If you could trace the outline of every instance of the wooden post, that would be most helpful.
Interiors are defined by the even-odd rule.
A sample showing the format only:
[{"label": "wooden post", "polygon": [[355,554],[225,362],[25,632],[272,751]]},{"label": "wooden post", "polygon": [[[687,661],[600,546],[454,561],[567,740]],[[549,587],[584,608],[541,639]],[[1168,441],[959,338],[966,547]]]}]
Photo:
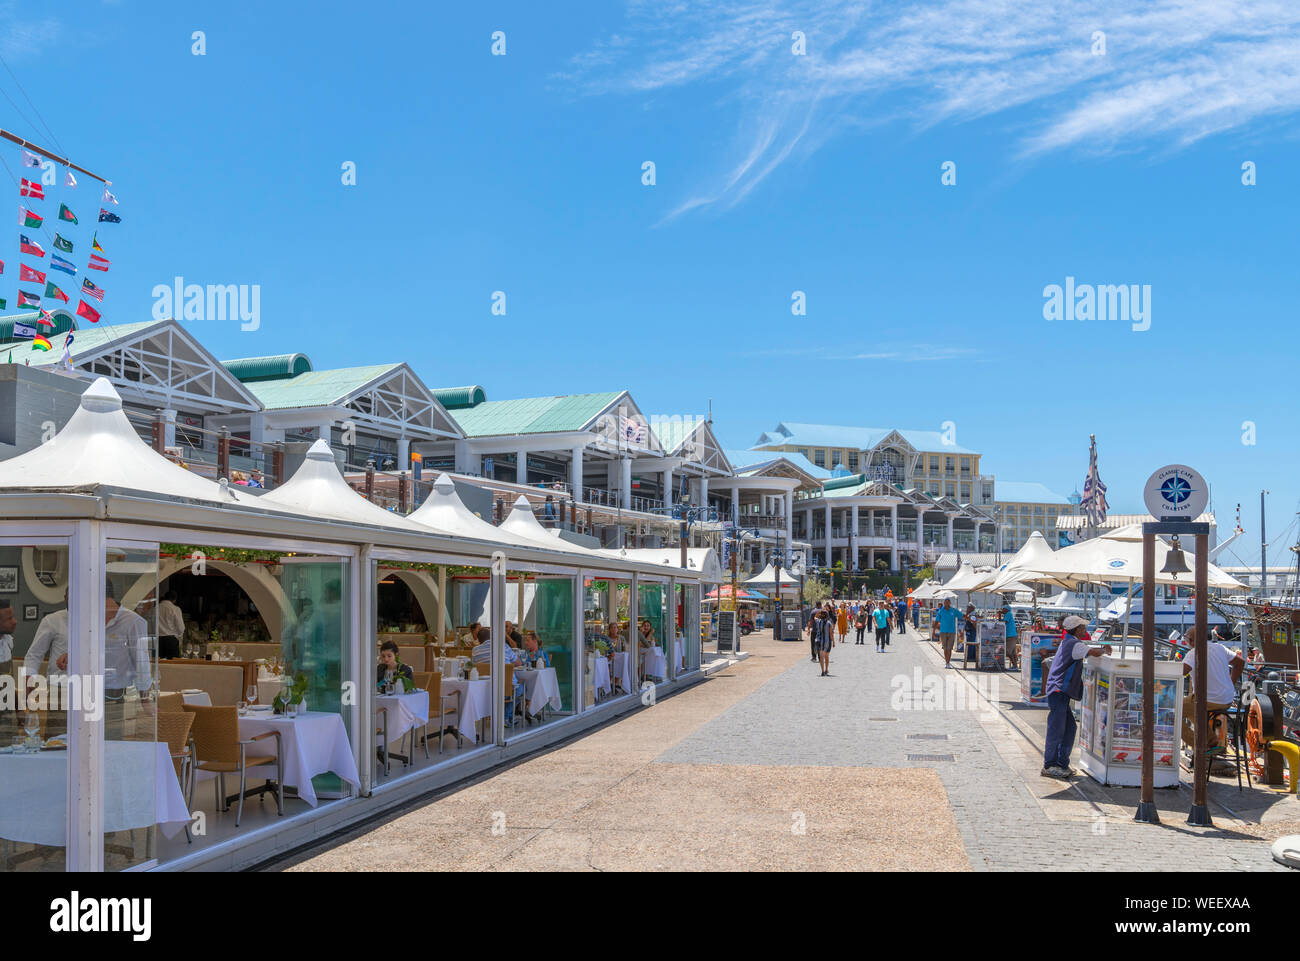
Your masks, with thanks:
[{"label": "wooden post", "polygon": [[1159,817],[1154,804],[1154,658],[1155,636],[1155,534],[1144,523],[1142,573],[1143,578],[1142,651],[1142,731],[1140,800],[1135,820],[1144,823],[1159,823]]},{"label": "wooden post", "polygon": [[399,514],[404,515],[408,512],[409,498],[409,479],[406,471],[399,472]]},{"label": "wooden post", "polygon": [[161,454],[165,453],[165,422],[163,414],[159,413],[155,415],[152,425],[152,445],[153,450]]},{"label": "wooden post", "polygon": [[223,426],[219,431],[218,440],[218,452],[217,475],[229,479],[230,475],[230,432],[228,428]]},{"label": "wooden post", "polygon": [[366,499],[373,502],[375,475],[374,459],[367,461],[365,472],[365,483],[364,492]]},{"label": "wooden post", "polygon": [[284,452],[282,447],[278,445],[272,449],[271,460],[272,485],[276,488],[280,487],[284,482]]},{"label": "wooden post", "polygon": [[503,503],[501,499],[494,497],[493,506],[493,523],[499,526],[502,522],[503,518]]},{"label": "wooden post", "polygon": [[[1207,665],[1208,626],[1207,622],[1208,570],[1208,533],[1196,532],[1195,537],[1195,586],[1196,598],[1195,621],[1195,664],[1193,670],[1195,725],[1193,802],[1190,808],[1187,823],[1197,826],[1214,826],[1209,812],[1207,795],[1209,771],[1208,744],[1207,687],[1208,682]],[[1150,598],[1144,597],[1144,611],[1153,606]],[[1178,743],[1175,731],[1175,751]]]}]

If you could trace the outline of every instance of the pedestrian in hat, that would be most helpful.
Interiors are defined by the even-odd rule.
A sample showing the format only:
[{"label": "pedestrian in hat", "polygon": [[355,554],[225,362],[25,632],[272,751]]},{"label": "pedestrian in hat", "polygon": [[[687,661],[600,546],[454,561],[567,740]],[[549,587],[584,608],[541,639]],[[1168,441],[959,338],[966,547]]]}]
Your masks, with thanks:
[{"label": "pedestrian in hat", "polygon": [[1090,647],[1086,621],[1079,616],[1069,615],[1063,620],[1064,635],[1054,657],[1045,688],[1049,709],[1042,776],[1068,780],[1075,772],[1068,764],[1073,747],[1077,726],[1070,708],[1070,701],[1082,699],[1082,660],[1085,656],[1100,657],[1108,651],[1102,647]]}]

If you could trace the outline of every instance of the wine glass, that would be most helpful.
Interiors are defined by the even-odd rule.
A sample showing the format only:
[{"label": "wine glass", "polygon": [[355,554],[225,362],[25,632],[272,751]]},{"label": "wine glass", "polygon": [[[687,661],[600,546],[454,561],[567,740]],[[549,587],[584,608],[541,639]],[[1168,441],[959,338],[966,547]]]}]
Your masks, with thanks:
[{"label": "wine glass", "polygon": [[259,690],[256,684],[251,684],[247,686],[246,695],[246,699],[249,705],[254,705],[257,703],[259,695]]},{"label": "wine glass", "polygon": [[29,745],[37,738],[40,728],[40,722],[39,715],[34,711],[30,711],[24,714],[23,721],[23,729],[27,737]]}]

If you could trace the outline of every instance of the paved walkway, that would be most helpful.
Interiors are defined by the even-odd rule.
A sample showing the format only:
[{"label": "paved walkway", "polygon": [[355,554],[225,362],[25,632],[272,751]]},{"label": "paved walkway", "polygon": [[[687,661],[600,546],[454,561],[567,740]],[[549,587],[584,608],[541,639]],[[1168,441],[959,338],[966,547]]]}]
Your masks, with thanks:
[{"label": "paved walkway", "polygon": [[[1180,792],[1157,792],[1165,825],[1132,824],[1132,805],[1081,780],[1072,786],[1038,777],[1042,739],[1016,717],[1011,675],[989,699],[977,695],[976,682],[986,685],[996,676],[943,670],[932,645],[908,632],[879,655],[871,642],[834,649],[831,677],[821,678],[805,644],[781,644],[757,633],[744,641],[754,656],[694,687],[583,738],[405,812],[383,825],[328,842],[285,866],[295,870],[583,869],[1112,870],[1283,870],[1270,860],[1267,844],[1217,810],[1214,830],[1191,829],[1173,811]],[[938,677],[943,697],[926,694]],[[1282,832],[1256,831],[1270,840]]]}]

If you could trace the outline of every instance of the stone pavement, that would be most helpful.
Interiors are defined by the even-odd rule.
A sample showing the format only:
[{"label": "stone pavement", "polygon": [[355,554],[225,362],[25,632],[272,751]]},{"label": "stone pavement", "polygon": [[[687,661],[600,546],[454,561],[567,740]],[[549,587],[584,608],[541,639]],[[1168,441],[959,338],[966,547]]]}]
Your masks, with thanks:
[{"label": "stone pavement", "polygon": [[[297,870],[514,870],[795,869],[904,870],[1285,870],[1271,862],[1267,842],[1276,836],[1215,809],[1216,829],[1190,829],[1175,811],[1181,791],[1156,792],[1164,825],[1134,825],[1131,803],[1081,777],[1071,784],[1040,778],[1041,738],[1033,729],[1039,715],[1019,717],[1012,675],[1001,675],[998,691],[987,690],[995,675],[944,669],[932,645],[909,631],[879,655],[871,642],[834,648],[831,677],[822,678],[808,658],[808,644],[774,642],[766,632],[743,639],[752,657],[695,686],[590,734],[429,801],[418,802],[378,827],[358,829],[279,866]],[[938,677],[941,697],[927,694]]]}]

